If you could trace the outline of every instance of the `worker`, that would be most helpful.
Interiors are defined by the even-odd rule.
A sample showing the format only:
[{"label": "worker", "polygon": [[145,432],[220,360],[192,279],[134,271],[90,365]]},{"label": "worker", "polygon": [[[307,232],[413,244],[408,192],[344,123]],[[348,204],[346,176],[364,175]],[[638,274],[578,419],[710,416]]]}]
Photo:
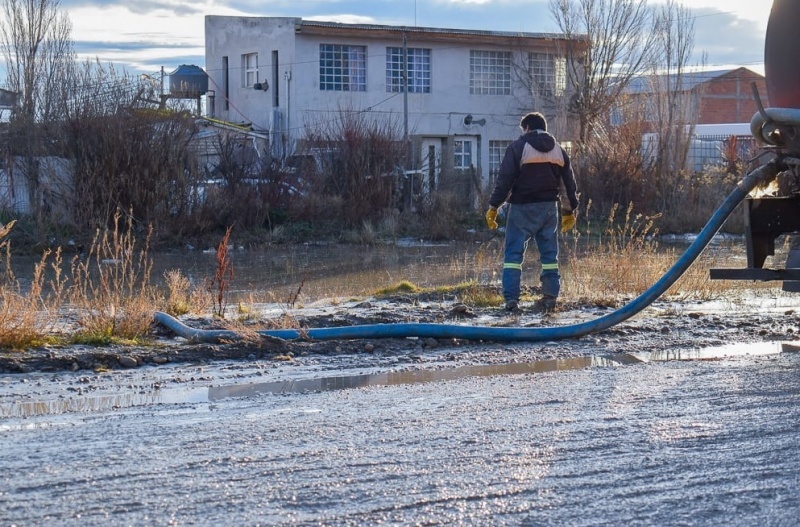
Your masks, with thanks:
[{"label": "worker", "polygon": [[[533,238],[536,242],[540,257],[542,270],[540,275],[542,296],[537,305],[542,311],[550,312],[555,309],[560,290],[560,277],[558,265],[558,237],[559,223],[562,233],[575,227],[578,202],[577,187],[568,155],[548,131],[545,117],[540,112],[531,112],[522,117],[520,124],[523,134],[506,149],[485,216],[489,229],[497,229],[497,210],[503,203],[508,202],[502,284],[506,311],[514,313],[519,311],[522,265],[525,251],[529,240]],[[559,222],[560,192],[562,187],[566,194]]]}]

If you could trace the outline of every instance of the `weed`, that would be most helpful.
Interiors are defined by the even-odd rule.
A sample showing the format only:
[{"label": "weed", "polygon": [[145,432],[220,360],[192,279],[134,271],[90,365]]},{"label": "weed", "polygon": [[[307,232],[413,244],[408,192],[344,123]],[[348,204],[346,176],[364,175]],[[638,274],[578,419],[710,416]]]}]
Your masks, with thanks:
[{"label": "weed", "polygon": [[495,287],[490,287],[484,286],[474,283],[469,283],[465,284],[461,284],[451,290],[457,295],[462,303],[474,307],[496,307],[502,305],[504,301],[503,298]]},{"label": "weed", "polygon": [[5,252],[6,269],[2,287],[0,287],[0,347],[19,350],[34,346],[54,343],[58,340],[53,334],[58,322],[58,313],[65,297],[65,281],[61,272],[61,251],[46,251],[39,262],[35,266],[32,280],[25,291],[21,285],[14,277],[10,262],[10,244],[6,238],[15,223],[10,222],[0,228],[0,250]]},{"label": "weed", "polygon": [[165,284],[167,289],[166,308],[167,313],[176,316],[184,315],[191,311],[191,284],[189,279],[179,270],[170,270],[164,273]]},{"label": "weed", "polygon": [[294,292],[290,294],[286,302],[288,309],[294,309],[303,288],[308,275],[304,275],[299,284],[297,288]]},{"label": "weed", "polygon": [[254,307],[256,302],[252,293],[251,292],[247,302],[239,301],[237,304],[236,312],[238,321],[243,323],[253,321],[257,319],[257,311]]},{"label": "weed", "polygon": [[287,312],[283,312],[279,317],[272,319],[268,320],[267,323],[268,329],[301,329],[300,323],[294,316]]},{"label": "weed", "polygon": [[421,288],[407,281],[403,281],[392,287],[383,289],[375,293],[376,296],[411,295],[421,298],[436,299],[440,300],[451,299],[473,307],[495,307],[501,305],[503,300],[495,287],[469,282],[452,285],[440,286],[432,288]]},{"label": "weed", "polygon": [[212,294],[214,315],[224,319],[227,304],[225,296],[234,277],[234,270],[228,254],[229,248],[229,240],[232,229],[230,225],[217,248],[216,257],[217,264],[214,275],[208,282],[207,290]]},{"label": "weed", "polygon": [[136,240],[133,234],[132,214],[129,214],[124,228],[120,225],[121,215],[119,211],[114,216],[113,229],[98,230],[86,258],[74,257],[71,268],[73,284],[70,291],[71,302],[80,309],[79,322],[81,329],[77,337],[92,340],[101,340],[115,338],[137,340],[148,334],[155,308],[159,304],[157,292],[150,282],[151,262],[148,255],[148,249],[151,231],[141,249],[137,248]]},{"label": "weed", "polygon": [[262,348],[271,343],[276,342],[270,338],[262,336],[257,329],[241,320],[226,320],[222,326],[227,330],[236,334],[236,341],[247,345],[254,348]]}]

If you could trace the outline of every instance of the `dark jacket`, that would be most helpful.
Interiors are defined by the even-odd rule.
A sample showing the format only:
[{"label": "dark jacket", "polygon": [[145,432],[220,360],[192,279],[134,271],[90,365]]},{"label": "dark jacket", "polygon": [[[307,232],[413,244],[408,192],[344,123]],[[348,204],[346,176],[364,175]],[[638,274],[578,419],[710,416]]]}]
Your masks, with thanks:
[{"label": "dark jacket", "polygon": [[505,201],[514,204],[537,202],[558,201],[560,185],[563,182],[571,209],[576,210],[578,206],[577,187],[568,154],[558,145],[554,137],[545,131],[535,130],[526,133],[511,144],[506,150],[495,186],[489,200],[490,206],[499,207]]}]

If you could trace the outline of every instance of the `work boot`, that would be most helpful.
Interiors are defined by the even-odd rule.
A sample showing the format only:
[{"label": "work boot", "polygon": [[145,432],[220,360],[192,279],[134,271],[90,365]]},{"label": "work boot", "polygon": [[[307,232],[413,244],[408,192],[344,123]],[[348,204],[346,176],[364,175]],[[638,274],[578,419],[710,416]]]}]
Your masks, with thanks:
[{"label": "work boot", "polygon": [[556,307],[557,301],[556,297],[549,295],[545,295],[537,301],[537,305],[542,312],[546,313],[550,313],[554,311]]},{"label": "work boot", "polygon": [[510,313],[518,313],[519,311],[518,301],[514,300],[510,300],[512,301],[508,301],[505,305],[505,310]]}]

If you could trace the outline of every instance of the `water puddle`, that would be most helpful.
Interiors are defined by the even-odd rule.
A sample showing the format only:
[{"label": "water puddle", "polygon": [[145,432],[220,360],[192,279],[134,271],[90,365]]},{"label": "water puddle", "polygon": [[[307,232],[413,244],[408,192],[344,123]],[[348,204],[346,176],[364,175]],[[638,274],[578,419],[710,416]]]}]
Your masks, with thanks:
[{"label": "water puddle", "polygon": [[674,350],[666,349],[653,352],[631,354],[643,362],[690,361],[718,360],[743,356],[761,356],[778,354],[783,352],[800,351],[800,341],[788,342],[773,341],[775,342],[747,343],[734,343],[698,349],[688,349]]},{"label": "water puddle", "polygon": [[0,417],[16,418],[73,413],[100,412],[132,407],[171,404],[211,403],[230,398],[244,398],[268,394],[282,395],[333,391],[378,386],[393,386],[448,381],[466,378],[530,374],[602,367],[615,367],[646,362],[688,360],[717,360],[747,356],[758,356],[800,351],[800,341],[794,342],[739,343],[694,350],[668,350],[646,353],[625,353],[608,356],[592,356],[546,360],[524,363],[467,366],[436,370],[421,370],[340,376],[253,383],[240,383],[221,386],[156,390],[152,392],[105,395],[87,395],[43,401],[20,401],[0,404]]},{"label": "water puddle", "polygon": [[209,388],[209,400],[214,401],[232,397],[245,397],[266,394],[285,394],[330,391],[377,386],[388,386],[417,384],[461,379],[465,378],[528,374],[581,369],[595,367],[617,366],[641,361],[628,355],[624,355],[617,357],[584,357],[565,359],[557,359],[523,363],[468,366],[439,370],[421,370],[358,375],[238,385],[222,386]]}]

